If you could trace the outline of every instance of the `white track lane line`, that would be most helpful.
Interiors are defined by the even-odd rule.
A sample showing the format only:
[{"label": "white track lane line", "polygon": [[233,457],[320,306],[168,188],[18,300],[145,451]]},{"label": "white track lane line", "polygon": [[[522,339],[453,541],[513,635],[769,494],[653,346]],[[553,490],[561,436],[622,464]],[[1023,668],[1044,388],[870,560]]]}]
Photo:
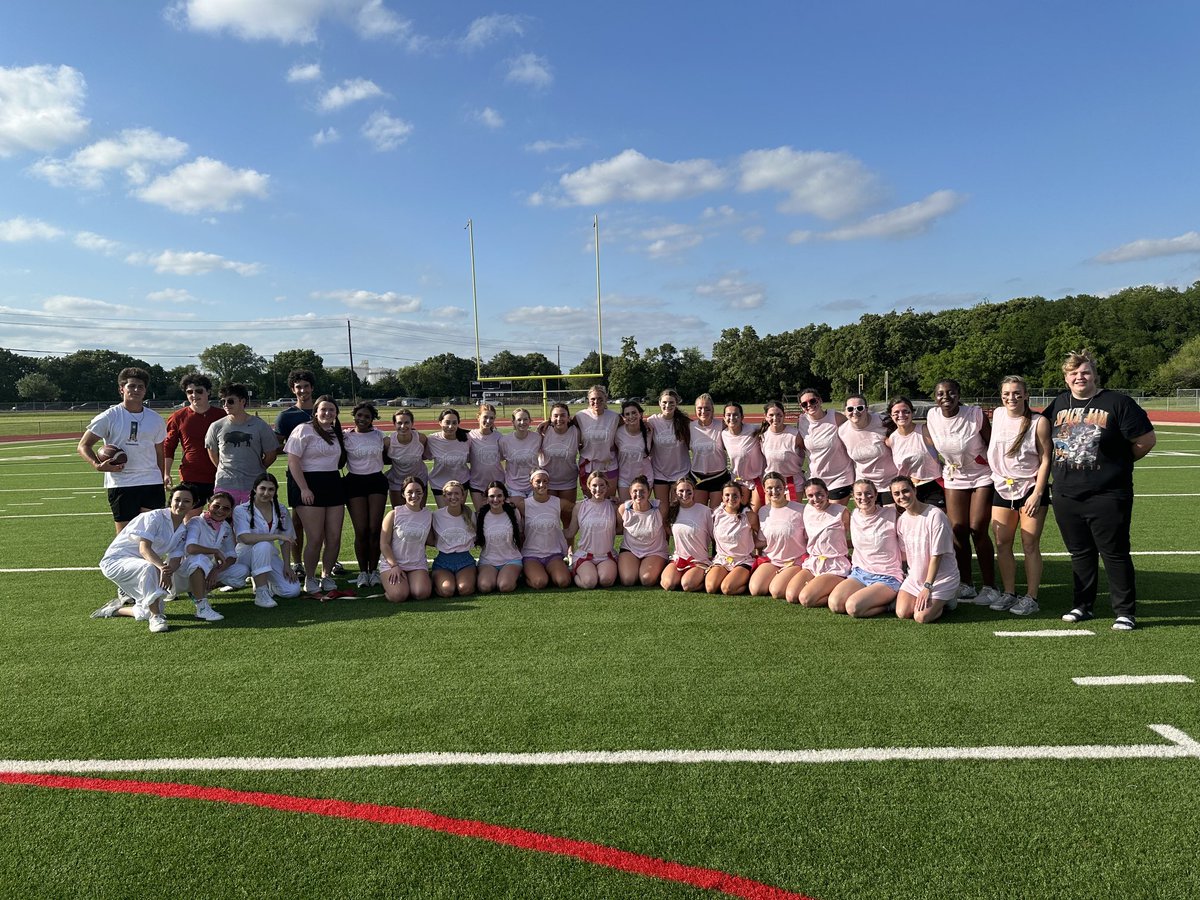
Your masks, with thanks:
[{"label": "white track lane line", "polygon": [[1120,675],[1118,676],[1085,676],[1071,678],[1075,684],[1083,686],[1112,686],[1158,684],[1190,684],[1194,683],[1193,679],[1184,675]]},{"label": "white track lane line", "polygon": [[207,771],[291,771],[458,766],[549,766],[754,763],[763,764],[815,764],[914,761],[988,760],[995,761],[1153,758],[1157,759],[1200,758],[1200,744],[1178,729],[1168,725],[1147,726],[1170,743],[1111,745],[1054,745],[954,747],[901,747],[804,750],[643,750],[488,753],[484,752],[429,752],[319,757],[241,757],[98,760],[0,760],[0,771],[22,773],[66,772],[87,773],[118,773],[176,770]]},{"label": "white track lane line", "polygon": [[1062,637],[1093,636],[1095,632],[1085,629],[1043,629],[1041,630],[1003,631],[995,631],[993,636],[1002,637],[1032,637],[1053,638]]}]

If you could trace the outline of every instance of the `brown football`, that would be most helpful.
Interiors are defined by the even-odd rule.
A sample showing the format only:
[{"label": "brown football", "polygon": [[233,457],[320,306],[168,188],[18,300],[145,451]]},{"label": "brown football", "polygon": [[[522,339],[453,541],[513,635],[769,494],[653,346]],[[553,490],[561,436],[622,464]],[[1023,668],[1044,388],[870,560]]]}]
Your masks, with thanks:
[{"label": "brown football", "polygon": [[97,452],[96,457],[102,462],[111,462],[117,465],[124,465],[128,460],[128,456],[124,450],[114,445],[108,444],[104,444]]}]

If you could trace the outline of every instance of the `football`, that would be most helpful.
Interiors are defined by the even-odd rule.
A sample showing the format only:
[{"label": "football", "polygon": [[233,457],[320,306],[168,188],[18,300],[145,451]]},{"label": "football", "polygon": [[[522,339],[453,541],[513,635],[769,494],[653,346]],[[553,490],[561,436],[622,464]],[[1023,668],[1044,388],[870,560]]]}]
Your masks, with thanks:
[{"label": "football", "polygon": [[100,462],[111,462],[117,465],[124,465],[128,460],[128,456],[124,450],[114,445],[109,444],[105,444],[97,451],[96,456]]}]

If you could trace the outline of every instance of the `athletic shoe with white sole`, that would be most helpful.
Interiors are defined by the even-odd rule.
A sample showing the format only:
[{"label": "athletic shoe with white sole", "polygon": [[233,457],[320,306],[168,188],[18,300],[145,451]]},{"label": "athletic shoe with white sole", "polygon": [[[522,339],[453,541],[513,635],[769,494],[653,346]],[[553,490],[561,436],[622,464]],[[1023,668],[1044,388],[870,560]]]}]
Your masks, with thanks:
[{"label": "athletic shoe with white sole", "polygon": [[232,592],[239,589],[240,586],[232,585],[223,585],[218,588],[218,592],[227,593]]},{"label": "athletic shoe with white sole", "polygon": [[377,569],[369,573],[369,586],[381,586],[382,584],[381,578]]},{"label": "athletic shoe with white sole", "polygon": [[371,577],[369,572],[360,572],[356,580],[356,588],[362,588],[369,587],[371,582]]},{"label": "athletic shoe with white sole", "polygon": [[333,565],[329,574],[335,577],[343,577],[346,573],[344,566],[339,562],[335,562]]},{"label": "athletic shoe with white sole", "polygon": [[322,592],[322,586],[320,580],[314,577],[306,577],[304,580],[304,589],[307,594],[317,594]]},{"label": "athletic shoe with white sole", "polygon": [[161,614],[153,614],[149,616],[149,631],[152,633],[159,633],[166,632],[169,626],[165,617]]},{"label": "athletic shoe with white sole", "polygon": [[264,608],[275,608],[278,604],[267,588],[263,587],[255,590],[255,595],[254,604],[259,607]]},{"label": "athletic shoe with white sole", "polygon": [[90,618],[106,618],[113,617],[119,609],[125,605],[125,598],[118,596],[90,614]]},{"label": "athletic shoe with white sole", "polygon": [[200,600],[195,602],[195,617],[203,621],[214,622],[223,620],[225,617],[214,609],[207,600]]},{"label": "athletic shoe with white sole", "polygon": [[306,574],[303,565],[300,563],[295,563],[292,568],[294,573],[298,579],[303,579]]},{"label": "athletic shoe with white sole", "polygon": [[1001,598],[1001,593],[994,587],[986,584],[978,593],[972,601],[975,605],[986,606],[990,607]]},{"label": "athletic shoe with white sole", "polygon": [[989,609],[996,611],[1008,611],[1019,601],[1015,594],[1004,592],[999,594],[999,597],[989,605]]},{"label": "athletic shoe with white sole", "polygon": [[1026,616],[1031,615],[1039,611],[1040,607],[1036,599],[1028,595],[1024,595],[1017,600],[1008,610],[1012,614],[1020,616]]},{"label": "athletic shoe with white sole", "polygon": [[973,601],[977,597],[977,593],[971,584],[962,582],[957,590],[956,599]]},{"label": "athletic shoe with white sole", "polygon": [[1112,630],[1119,631],[1133,631],[1136,627],[1135,619],[1131,616],[1118,616],[1115,620],[1112,626]]},{"label": "athletic shoe with white sole", "polygon": [[337,590],[337,585],[334,578],[325,575],[320,582],[320,589],[324,592],[328,592]]}]

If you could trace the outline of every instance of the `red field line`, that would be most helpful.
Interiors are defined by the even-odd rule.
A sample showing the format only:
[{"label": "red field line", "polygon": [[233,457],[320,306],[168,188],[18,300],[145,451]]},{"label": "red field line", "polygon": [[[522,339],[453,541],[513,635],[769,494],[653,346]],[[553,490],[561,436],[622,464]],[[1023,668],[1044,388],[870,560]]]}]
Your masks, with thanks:
[{"label": "red field line", "polygon": [[46,788],[149,795],[157,797],[234,804],[390,825],[401,825],[481,840],[522,849],[576,858],[589,863],[645,877],[674,882],[750,900],[813,900],[806,896],[729,873],[672,862],[603,845],[474,820],[452,818],[421,809],[246,791],[177,783],[13,773],[0,773],[0,783]]}]

